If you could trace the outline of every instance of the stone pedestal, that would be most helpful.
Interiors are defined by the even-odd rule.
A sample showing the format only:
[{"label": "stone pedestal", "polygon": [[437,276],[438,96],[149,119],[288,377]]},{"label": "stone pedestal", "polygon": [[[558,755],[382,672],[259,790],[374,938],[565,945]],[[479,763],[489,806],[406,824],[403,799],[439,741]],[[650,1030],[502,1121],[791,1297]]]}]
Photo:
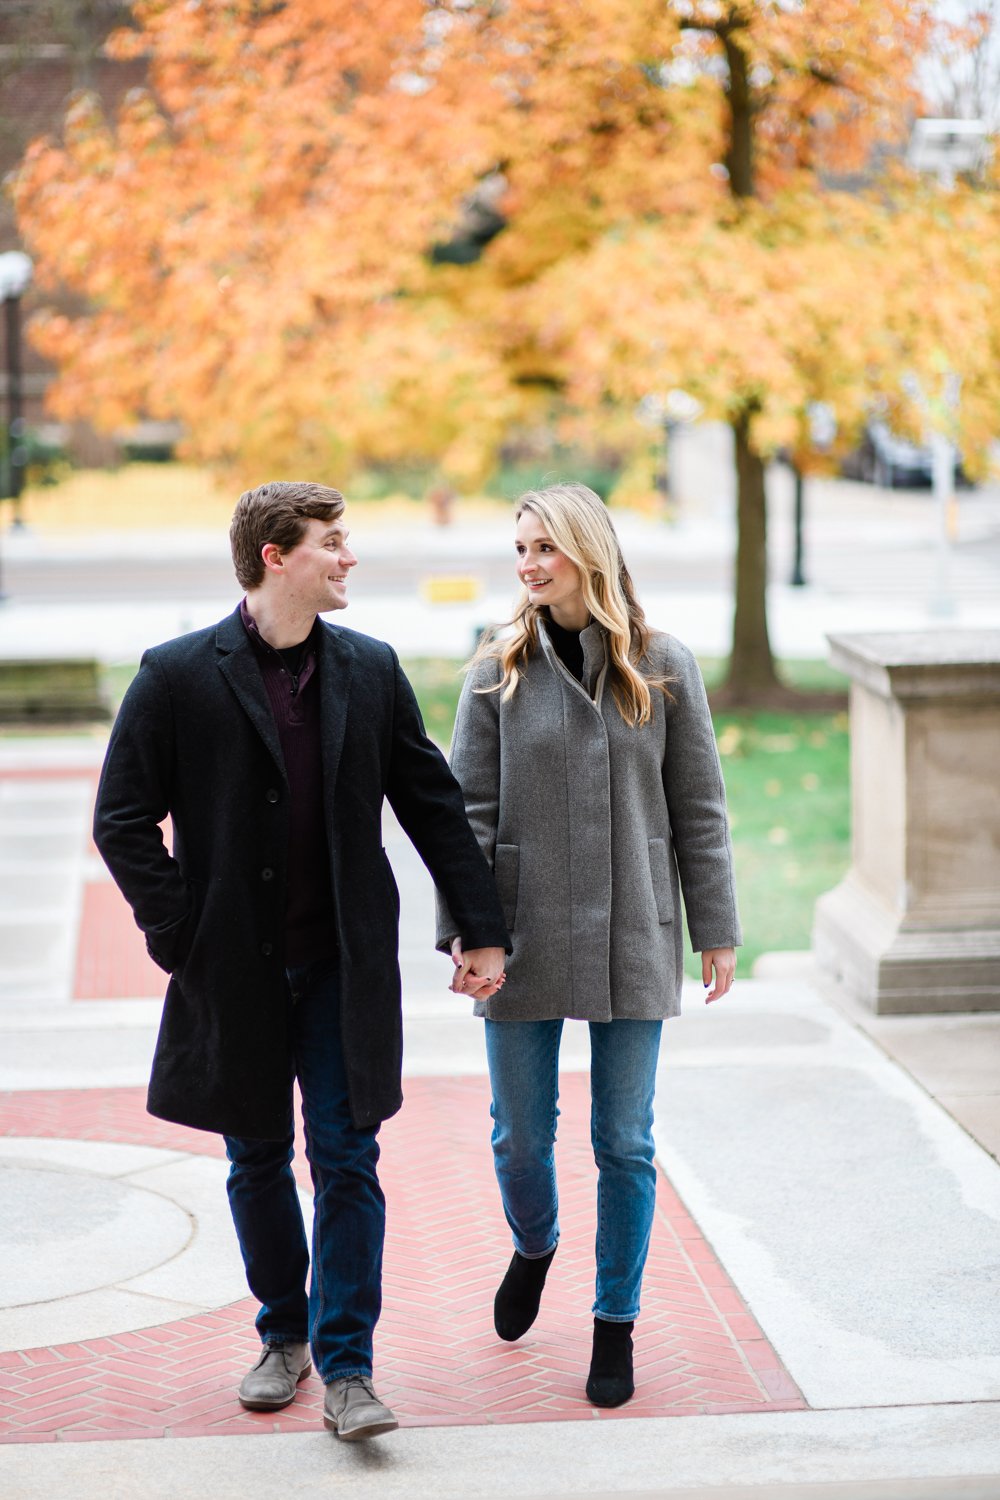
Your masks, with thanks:
[{"label": "stone pedestal", "polygon": [[830,637],[831,663],[851,677],[852,867],[843,882],[817,902],[812,944],[819,967],[878,1014],[1000,1010],[1000,631],[941,630],[898,634],[847,634]]}]

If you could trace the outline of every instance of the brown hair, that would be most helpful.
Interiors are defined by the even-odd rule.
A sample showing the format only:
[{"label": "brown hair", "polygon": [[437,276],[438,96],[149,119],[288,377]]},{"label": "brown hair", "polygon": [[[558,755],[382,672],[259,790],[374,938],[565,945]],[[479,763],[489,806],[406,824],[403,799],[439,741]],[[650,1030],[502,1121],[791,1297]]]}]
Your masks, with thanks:
[{"label": "brown hair", "polygon": [[333,521],[339,519],[345,508],[344,498],[338,490],[313,482],[271,481],[242,494],[236,505],[229,531],[232,556],[238,582],[246,591],[258,586],[264,578],[265,569],[261,554],[264,545],[273,544],[283,553],[290,551],[302,540],[309,520]]}]

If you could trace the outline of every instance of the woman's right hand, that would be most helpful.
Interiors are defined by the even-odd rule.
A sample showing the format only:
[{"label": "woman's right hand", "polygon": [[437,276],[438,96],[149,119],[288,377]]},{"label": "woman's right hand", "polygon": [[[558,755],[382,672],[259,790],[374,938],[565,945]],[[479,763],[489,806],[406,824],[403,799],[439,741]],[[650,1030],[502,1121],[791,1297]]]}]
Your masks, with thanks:
[{"label": "woman's right hand", "polygon": [[490,998],[502,988],[506,975],[503,968],[504,952],[501,948],[474,949],[464,953],[460,936],[455,938],[450,945],[455,968],[449,988],[454,993],[471,995],[477,1000]]}]

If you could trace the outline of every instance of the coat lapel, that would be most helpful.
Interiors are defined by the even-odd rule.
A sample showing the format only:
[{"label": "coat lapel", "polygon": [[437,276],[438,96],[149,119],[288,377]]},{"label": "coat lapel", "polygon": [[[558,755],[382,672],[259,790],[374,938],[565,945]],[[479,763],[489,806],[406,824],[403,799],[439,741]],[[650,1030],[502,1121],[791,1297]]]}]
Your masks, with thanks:
[{"label": "coat lapel", "polygon": [[321,703],[321,737],[323,776],[328,828],[331,824],[334,794],[346,729],[351,683],[355,653],[348,636],[333,626],[323,622],[319,660]]},{"label": "coat lapel", "polygon": [[276,726],[254,650],[244,627],[238,609],[219,624],[216,636],[216,646],[223,654],[219,661],[219,667],[240,703],[263,740],[284,778],[285,768]]}]

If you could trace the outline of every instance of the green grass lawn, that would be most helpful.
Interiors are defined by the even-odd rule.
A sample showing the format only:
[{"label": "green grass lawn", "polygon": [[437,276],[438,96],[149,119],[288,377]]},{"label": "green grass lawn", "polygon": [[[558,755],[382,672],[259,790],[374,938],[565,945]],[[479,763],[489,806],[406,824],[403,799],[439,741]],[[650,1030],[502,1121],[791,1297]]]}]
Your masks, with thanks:
[{"label": "green grass lawn", "polygon": [[728,713],[716,716],[716,728],[727,789],[745,946],[740,955],[741,970],[747,974],[757,956],[765,951],[809,948],[814,900],[841,879],[850,861],[849,742],[847,714]]},{"label": "green grass lawn", "polygon": [[[738,891],[746,943],[740,954],[740,971],[746,975],[761,952],[809,948],[814,901],[839,881],[849,865],[850,842],[848,721],[846,713],[726,713],[716,715],[716,729],[727,788],[736,859]],[[460,664],[451,658],[417,658],[403,663],[417,694],[429,733],[442,747],[449,745],[461,682]],[[845,681],[822,662],[785,663],[782,673],[797,687],[813,691],[845,688]],[[112,668],[108,682],[116,704],[135,672],[134,666]],[[701,664],[710,687],[719,677],[723,664],[707,660]],[[698,974],[698,965],[691,957],[687,972]]]}]

